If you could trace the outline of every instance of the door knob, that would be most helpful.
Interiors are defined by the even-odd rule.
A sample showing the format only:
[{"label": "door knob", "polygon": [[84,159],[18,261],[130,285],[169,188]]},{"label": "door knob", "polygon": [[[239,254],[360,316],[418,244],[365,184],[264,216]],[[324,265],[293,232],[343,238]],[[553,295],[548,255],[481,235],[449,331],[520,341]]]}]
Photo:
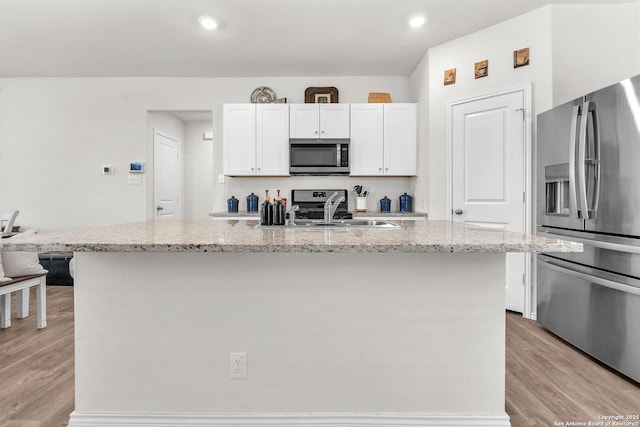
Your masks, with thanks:
[{"label": "door knob", "polygon": [[457,215],[461,215],[463,212],[463,210],[459,209],[457,209],[453,212]]},{"label": "door knob", "polygon": [[162,206],[157,206],[156,209],[158,211],[160,211],[164,209]]}]

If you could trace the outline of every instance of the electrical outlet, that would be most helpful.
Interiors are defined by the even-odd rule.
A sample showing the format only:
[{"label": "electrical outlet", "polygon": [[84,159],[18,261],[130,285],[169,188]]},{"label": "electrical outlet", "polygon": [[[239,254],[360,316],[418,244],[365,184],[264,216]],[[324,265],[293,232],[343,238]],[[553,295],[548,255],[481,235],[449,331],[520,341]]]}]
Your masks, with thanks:
[{"label": "electrical outlet", "polygon": [[233,379],[247,379],[247,356],[246,352],[231,352],[229,360],[230,378]]},{"label": "electrical outlet", "polygon": [[225,175],[223,174],[219,174],[218,177],[218,183],[220,184],[224,184],[225,182]]}]

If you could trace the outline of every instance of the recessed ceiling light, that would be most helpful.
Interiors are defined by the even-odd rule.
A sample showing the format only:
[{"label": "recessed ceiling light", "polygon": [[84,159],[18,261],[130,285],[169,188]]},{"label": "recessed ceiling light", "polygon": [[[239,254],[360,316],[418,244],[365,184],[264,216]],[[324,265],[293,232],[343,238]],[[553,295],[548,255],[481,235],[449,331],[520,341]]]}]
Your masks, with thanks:
[{"label": "recessed ceiling light", "polygon": [[208,30],[212,30],[216,29],[218,25],[216,21],[212,18],[208,16],[203,15],[198,18],[198,21],[202,27]]},{"label": "recessed ceiling light", "polygon": [[422,16],[416,16],[412,18],[411,18],[409,22],[409,25],[413,28],[419,28],[423,26],[426,22],[426,17]]}]

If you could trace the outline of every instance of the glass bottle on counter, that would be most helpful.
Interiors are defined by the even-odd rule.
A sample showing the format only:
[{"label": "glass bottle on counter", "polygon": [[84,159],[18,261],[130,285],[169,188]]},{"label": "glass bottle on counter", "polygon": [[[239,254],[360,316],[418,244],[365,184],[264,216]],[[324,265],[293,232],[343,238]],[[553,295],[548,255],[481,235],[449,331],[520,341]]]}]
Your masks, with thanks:
[{"label": "glass bottle on counter", "polygon": [[273,206],[273,225],[285,225],[285,208],[282,199],[279,195],[279,189],[278,194],[275,199]]},{"label": "glass bottle on counter", "polygon": [[270,198],[268,194],[268,190],[265,190],[264,200],[260,207],[260,211],[261,225],[265,226],[268,225],[273,225],[273,206],[270,201]]}]

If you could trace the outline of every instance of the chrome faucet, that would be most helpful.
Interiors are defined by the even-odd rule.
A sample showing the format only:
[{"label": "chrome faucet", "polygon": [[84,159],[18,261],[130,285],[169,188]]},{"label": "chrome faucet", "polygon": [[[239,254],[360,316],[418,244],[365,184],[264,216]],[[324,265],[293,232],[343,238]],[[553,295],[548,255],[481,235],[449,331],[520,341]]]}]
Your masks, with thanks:
[{"label": "chrome faucet", "polygon": [[295,226],[295,212],[299,210],[299,206],[297,205],[292,205],[288,211],[289,215],[289,220],[288,225],[293,226]]},{"label": "chrome faucet", "polygon": [[340,203],[345,200],[345,196],[340,196],[336,201],[332,203],[332,201],[337,195],[338,197],[338,192],[335,192],[329,196],[325,202],[324,207],[324,224],[330,224],[337,209]]}]

